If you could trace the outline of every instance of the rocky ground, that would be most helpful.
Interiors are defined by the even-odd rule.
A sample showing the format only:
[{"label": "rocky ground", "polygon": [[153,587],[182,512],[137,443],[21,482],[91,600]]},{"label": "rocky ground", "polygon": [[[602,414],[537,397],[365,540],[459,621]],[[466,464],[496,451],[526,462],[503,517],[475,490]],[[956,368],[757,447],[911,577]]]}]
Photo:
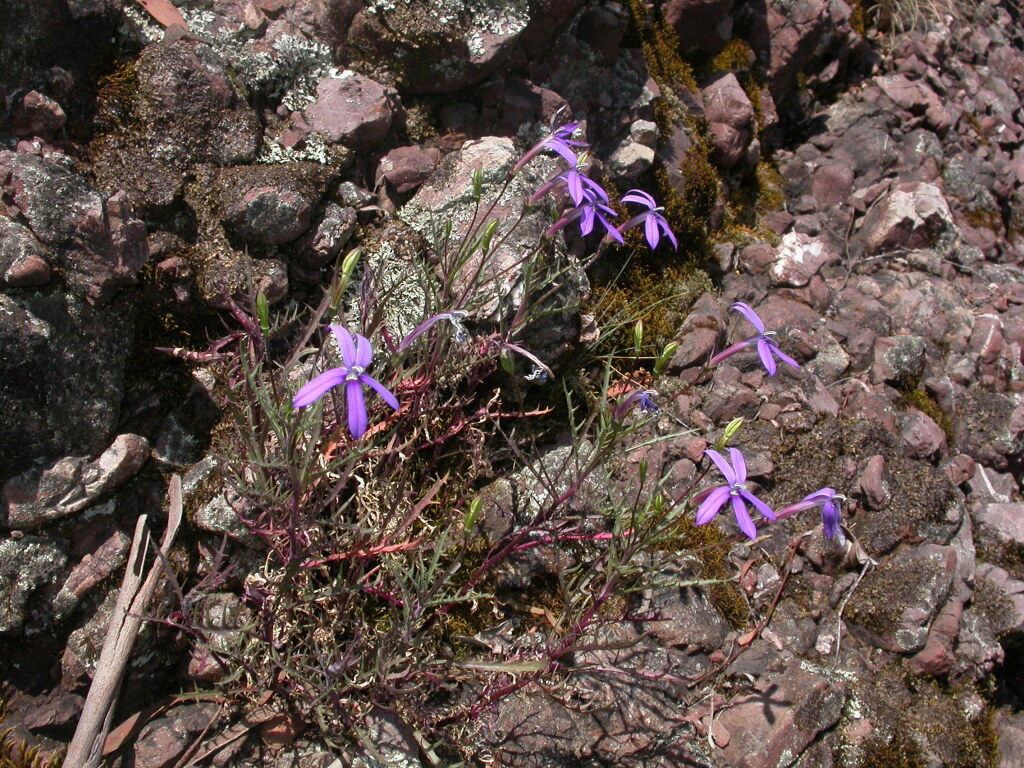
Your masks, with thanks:
[{"label": "rocky ground", "polygon": [[[621,188],[662,185],[696,209],[695,187],[710,190],[700,232],[716,288],[682,310],[670,334],[680,345],[659,388],[664,411],[649,430],[666,435],[679,418],[705,435],[741,415],[751,477],[775,505],[829,485],[847,495],[848,552],[807,531],[809,519],[785,520],[754,546],[736,545],[723,561],[743,616],[709,590],[665,589],[643,596],[660,620],[624,627],[575,662],[581,670],[558,692],[521,691],[482,715],[463,753],[480,764],[536,766],[1018,766],[1024,751],[1020,651],[1024,635],[1024,504],[1019,483],[1024,444],[1024,39],[1016,5],[872,6],[829,0],[623,3],[582,0],[432,3],[287,0],[137,3],[132,0],[41,0],[0,4],[0,331],[0,660],[10,741],[52,750],[70,741],[95,667],[138,515],[160,509],[169,472],[185,473],[186,508],[213,464],[205,453],[220,411],[211,370],[151,353],[152,347],[203,349],[202,339],[253,286],[280,307],[312,297],[341,252],[356,244],[412,249],[420,211],[442,209],[473,163],[496,166],[523,150],[557,112],[584,121],[602,177]],[[163,768],[208,733],[240,733],[213,765],[332,765],[336,755],[286,721],[236,717],[211,701],[146,708],[212,678],[209,661],[166,629],[149,624],[132,659],[117,721],[143,710],[148,721],[122,739],[116,765]],[[736,300],[751,304],[803,368],[766,377],[752,353],[732,357],[688,390],[710,352],[744,335],[727,309]],[[695,435],[633,456],[681,492],[694,479],[706,440]],[[211,551],[225,533],[240,552],[253,542],[217,497],[188,511],[189,542]],[[366,724],[384,752],[413,764],[442,765],[382,710]],[[587,323],[563,315],[537,339],[538,355],[553,362],[578,340]],[[657,13],[676,34],[673,52],[654,31]],[[224,591],[219,616],[239,610],[238,596]]]}]

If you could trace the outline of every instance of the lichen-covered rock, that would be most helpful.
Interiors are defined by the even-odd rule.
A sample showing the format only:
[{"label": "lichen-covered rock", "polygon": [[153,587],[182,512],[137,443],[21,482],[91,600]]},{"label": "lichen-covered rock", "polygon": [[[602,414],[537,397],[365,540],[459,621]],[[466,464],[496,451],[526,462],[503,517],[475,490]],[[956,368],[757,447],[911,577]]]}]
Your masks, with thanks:
[{"label": "lichen-covered rock", "polygon": [[965,393],[960,397],[954,419],[954,431],[959,449],[984,465],[1000,470],[1005,470],[1013,459],[1019,456],[1024,449],[1024,406],[1019,395],[1009,395],[993,392]]},{"label": "lichen-covered rock", "polygon": [[348,40],[350,50],[373,67],[385,68],[395,75],[400,90],[412,93],[449,93],[478,82],[496,69],[509,54],[530,20],[530,4],[522,0],[494,3],[483,0],[442,0],[432,3],[421,3],[409,0],[370,3],[354,17]]},{"label": "lichen-covered rock", "polygon": [[321,135],[329,142],[342,144],[354,150],[363,151],[371,149],[381,142],[389,131],[395,109],[395,95],[393,91],[368,77],[346,70],[341,76],[324,78],[317,86],[316,101],[305,109],[304,116],[309,129]]},{"label": "lichen-covered rock", "polygon": [[31,287],[44,285],[49,282],[51,274],[47,250],[32,233],[30,229],[0,214],[0,286],[6,285],[13,288]]},{"label": "lichen-covered rock", "polygon": [[117,437],[109,448],[94,461],[90,462],[86,457],[64,457],[50,467],[31,469],[9,480],[3,485],[2,496],[7,512],[0,511],[0,527],[16,530],[28,530],[83,510],[97,502],[121,485],[145,463],[149,454],[149,443],[145,438],[134,434],[122,434]]},{"label": "lichen-covered rock", "polygon": [[846,701],[846,684],[810,666],[792,662],[784,673],[753,693],[737,697],[718,717],[718,721],[730,738],[722,751],[726,764],[740,768],[788,768],[817,737],[837,723]]},{"label": "lichen-covered rock", "polygon": [[106,190],[126,189],[134,202],[145,209],[169,207],[180,192],[184,180],[183,171],[194,164],[208,163],[219,166],[251,163],[256,159],[261,140],[261,128],[255,113],[246,102],[231,74],[228,63],[208,45],[185,38],[145,46],[135,65],[127,116],[117,129],[99,137],[93,145],[94,168],[99,187]]},{"label": "lichen-covered rock", "polygon": [[[538,205],[519,218],[528,197],[542,184],[553,165],[546,157],[533,161],[505,186],[509,173],[519,156],[511,139],[491,137],[465,143],[460,150],[449,155],[399,213],[399,217],[428,239],[437,238],[447,222],[452,224],[449,250],[434,267],[450,295],[468,297],[465,306],[476,319],[491,321],[510,320],[522,302],[531,300],[525,293],[535,291],[544,276],[533,271],[534,284],[525,287],[526,261],[550,223],[546,206]],[[585,275],[558,253],[556,246],[547,246],[549,269],[563,270],[560,289],[547,300],[548,313],[524,334],[530,352],[549,362],[562,354],[579,335],[579,302],[589,286]],[[456,262],[456,250],[465,237],[478,237],[489,221],[498,222],[491,242],[497,245],[485,256],[478,247]],[[482,202],[478,205],[473,196],[473,175],[480,173]]]},{"label": "lichen-covered rock", "polygon": [[130,350],[134,306],[127,297],[121,296],[102,306],[93,306],[73,296],[56,293],[20,296],[17,301],[0,293],[0,409],[5,415],[0,421],[0,481],[21,471],[38,459],[51,460],[64,455],[96,455],[108,446],[119,411],[125,361]]},{"label": "lichen-covered rock", "polygon": [[310,228],[313,215],[324,191],[328,176],[321,165],[295,162],[283,165],[256,165],[227,168],[218,173],[216,179],[219,215],[229,231],[248,243],[260,246],[276,246],[296,240]]},{"label": "lichen-covered rock", "polygon": [[26,620],[26,609],[29,600],[37,589],[52,582],[54,578],[66,565],[67,554],[63,546],[48,539],[32,536],[27,536],[20,539],[5,539],[0,542],[0,599],[0,635],[8,635],[20,629]]},{"label": "lichen-covered rock", "polygon": [[105,199],[64,161],[0,151],[0,168],[8,172],[3,188],[26,219],[32,232],[49,250],[50,256],[61,269],[62,278],[71,290],[95,303],[107,302],[124,286],[134,283],[138,272],[149,257],[145,241],[146,231],[143,222],[134,216],[122,192]]},{"label": "lichen-covered rock", "polygon": [[845,614],[852,631],[873,646],[900,653],[914,653],[924,647],[932,621],[947,598],[956,573],[957,561],[956,551],[949,547],[927,544],[902,552],[867,575],[849,600]]}]

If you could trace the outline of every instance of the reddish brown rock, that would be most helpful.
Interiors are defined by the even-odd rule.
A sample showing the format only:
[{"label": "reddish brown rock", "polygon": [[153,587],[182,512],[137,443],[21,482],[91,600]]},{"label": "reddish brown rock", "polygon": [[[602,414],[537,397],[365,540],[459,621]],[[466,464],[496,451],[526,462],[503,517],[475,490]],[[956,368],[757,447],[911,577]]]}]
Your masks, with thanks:
[{"label": "reddish brown rock", "polygon": [[341,77],[322,79],[318,85],[316,101],[304,110],[305,119],[310,129],[320,134],[329,142],[339,142],[352,149],[359,151],[371,149],[381,142],[390,128],[394,111],[395,93],[377,82],[365,76],[346,71]]}]

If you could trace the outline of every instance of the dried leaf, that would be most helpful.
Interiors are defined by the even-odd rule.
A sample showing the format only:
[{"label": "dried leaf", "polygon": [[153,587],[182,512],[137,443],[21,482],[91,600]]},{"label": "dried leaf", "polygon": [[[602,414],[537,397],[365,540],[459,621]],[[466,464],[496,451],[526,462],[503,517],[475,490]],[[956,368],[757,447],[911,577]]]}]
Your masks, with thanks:
[{"label": "dried leaf", "polygon": [[163,26],[167,28],[178,25],[189,31],[189,26],[180,12],[173,4],[170,0],[137,0],[142,7],[159,23]]}]

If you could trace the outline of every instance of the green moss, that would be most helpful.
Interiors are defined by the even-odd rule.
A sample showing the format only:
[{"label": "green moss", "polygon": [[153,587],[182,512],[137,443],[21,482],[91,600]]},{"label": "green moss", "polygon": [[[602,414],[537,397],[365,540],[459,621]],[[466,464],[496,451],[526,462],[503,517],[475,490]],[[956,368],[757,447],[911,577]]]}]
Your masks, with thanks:
[{"label": "green moss", "polygon": [[660,169],[655,173],[659,196],[665,209],[665,216],[693,264],[700,263],[710,256],[709,228],[711,215],[717,203],[720,178],[710,159],[710,145],[703,137],[699,136],[678,167],[682,189],[678,191],[665,169]]},{"label": "green moss", "polygon": [[708,588],[708,594],[714,606],[734,629],[742,629],[749,626],[751,618],[747,602],[740,590],[738,583],[734,580],[727,559],[730,540],[717,525],[696,526],[691,516],[683,514],[678,521],[673,535],[666,536],[658,550],[671,554],[685,552],[694,553],[699,563],[697,578],[721,580]]},{"label": "green moss", "polygon": [[49,754],[43,754],[38,746],[28,746],[25,740],[17,739],[14,735],[14,728],[2,728],[6,718],[6,704],[0,697],[0,768],[59,768],[63,761],[63,755],[60,751]]},{"label": "green moss", "polygon": [[867,37],[867,28],[865,8],[863,0],[850,0],[851,13],[849,23],[852,30],[862,37]]},{"label": "green moss", "polygon": [[681,267],[660,268],[644,263],[638,263],[617,281],[595,287],[592,303],[588,309],[597,319],[599,326],[606,328],[617,326],[618,330],[607,338],[612,350],[633,347],[633,327],[637,320],[642,320],[644,329],[644,345],[640,355],[654,357],[675,337],[692,304],[700,295],[714,289],[705,272]]},{"label": "green moss", "polygon": [[734,38],[727,43],[724,49],[711,60],[709,67],[713,71],[740,73],[749,71],[755,59],[754,52],[747,42],[739,38]]},{"label": "green moss", "polygon": [[661,98],[655,108],[657,121],[664,137],[670,134],[675,124],[691,119],[677,95],[677,89],[685,89],[697,94],[699,88],[693,69],[680,55],[680,43],[674,29],[661,18],[652,18],[652,13],[642,0],[629,0],[629,8],[634,30],[638,39],[651,75],[658,84],[661,91]]},{"label": "green moss", "polygon": [[915,408],[931,418],[943,431],[948,441],[954,441],[954,431],[952,419],[945,413],[934,399],[916,383],[908,386],[899,386],[900,391],[903,397],[903,406]]}]

